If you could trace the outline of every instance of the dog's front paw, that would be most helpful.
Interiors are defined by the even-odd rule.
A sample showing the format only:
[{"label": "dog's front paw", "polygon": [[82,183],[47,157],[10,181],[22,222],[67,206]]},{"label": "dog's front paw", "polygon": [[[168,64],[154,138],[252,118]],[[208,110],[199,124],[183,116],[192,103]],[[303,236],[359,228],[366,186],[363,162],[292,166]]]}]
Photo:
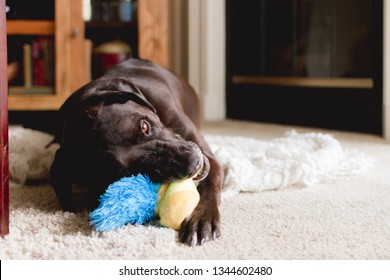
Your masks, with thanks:
[{"label": "dog's front paw", "polygon": [[202,245],[206,242],[217,238],[221,235],[220,228],[220,216],[218,208],[210,209],[205,209],[202,205],[198,205],[190,216],[183,221],[179,235],[179,241],[187,244],[191,246]]}]

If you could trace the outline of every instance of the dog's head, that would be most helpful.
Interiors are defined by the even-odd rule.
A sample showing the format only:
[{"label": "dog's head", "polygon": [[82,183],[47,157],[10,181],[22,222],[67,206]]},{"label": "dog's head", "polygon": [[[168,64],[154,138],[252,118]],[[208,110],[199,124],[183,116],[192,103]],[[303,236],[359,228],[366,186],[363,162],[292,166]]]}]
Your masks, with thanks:
[{"label": "dog's head", "polygon": [[124,176],[134,175],[139,173],[149,175],[154,182],[167,182],[190,177],[200,180],[207,176],[209,165],[208,161],[196,144],[185,140],[176,132],[164,126],[159,117],[155,108],[148,101],[139,89],[129,81],[122,79],[96,81],[82,88],[68,99],[60,110],[59,126],[57,138],[72,164],[83,170],[76,175],[83,177],[82,181],[88,184],[89,177],[97,176],[93,180],[114,181]]}]

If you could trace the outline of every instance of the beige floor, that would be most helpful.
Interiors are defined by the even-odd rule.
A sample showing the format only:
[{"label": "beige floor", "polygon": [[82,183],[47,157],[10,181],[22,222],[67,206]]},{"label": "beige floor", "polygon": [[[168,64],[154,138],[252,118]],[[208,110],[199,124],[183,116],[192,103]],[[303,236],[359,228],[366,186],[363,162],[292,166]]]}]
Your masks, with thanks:
[{"label": "beige floor", "polygon": [[[208,243],[200,247],[190,248],[176,242],[176,234],[173,230],[143,226],[129,226],[114,232],[96,234],[88,226],[86,213],[72,214],[61,212],[52,190],[49,186],[30,186],[11,189],[11,234],[5,239],[0,241],[0,259],[273,259],[390,259],[390,144],[378,136],[363,134],[320,130],[312,128],[294,127],[298,132],[319,131],[331,133],[339,140],[346,149],[356,149],[374,158],[376,166],[367,172],[352,176],[338,178],[332,181],[303,188],[288,188],[284,190],[255,193],[245,193],[223,200],[221,207],[222,221],[222,236],[217,241]],[[209,123],[203,125],[203,133],[225,135],[237,135],[266,140],[281,136],[284,132],[293,128],[289,126],[232,121]]]}]

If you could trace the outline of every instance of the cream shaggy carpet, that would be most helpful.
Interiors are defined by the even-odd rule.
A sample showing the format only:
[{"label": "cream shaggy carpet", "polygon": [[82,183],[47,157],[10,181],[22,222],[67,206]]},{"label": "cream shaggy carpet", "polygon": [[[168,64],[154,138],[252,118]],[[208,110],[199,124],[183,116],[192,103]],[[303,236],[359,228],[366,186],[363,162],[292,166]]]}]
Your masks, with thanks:
[{"label": "cream shaggy carpet", "polygon": [[[48,184],[17,186],[13,183],[10,191],[11,211],[11,222],[10,235],[0,241],[0,259],[7,259],[390,259],[390,176],[388,170],[390,163],[390,144],[379,137],[371,135],[320,130],[316,129],[233,121],[210,123],[203,125],[203,133],[212,135],[208,139],[221,160],[228,178],[221,207],[222,223],[222,236],[217,241],[193,248],[177,243],[175,230],[147,226],[130,226],[111,232],[97,233],[88,226],[88,213],[65,213],[61,211],[52,189]],[[35,179],[45,173],[45,168],[29,173],[12,171],[22,184],[26,178]],[[240,136],[234,140],[252,137],[258,148],[253,150],[246,144],[226,145],[232,138],[227,136]],[[50,153],[39,156],[41,167],[50,162]],[[250,163],[240,161],[249,150],[252,157]],[[281,145],[287,139],[295,144],[288,147]],[[236,161],[224,160],[227,154],[229,158],[235,155]],[[242,169],[252,175],[240,177],[244,173]],[[252,181],[259,183],[251,186]]]}]

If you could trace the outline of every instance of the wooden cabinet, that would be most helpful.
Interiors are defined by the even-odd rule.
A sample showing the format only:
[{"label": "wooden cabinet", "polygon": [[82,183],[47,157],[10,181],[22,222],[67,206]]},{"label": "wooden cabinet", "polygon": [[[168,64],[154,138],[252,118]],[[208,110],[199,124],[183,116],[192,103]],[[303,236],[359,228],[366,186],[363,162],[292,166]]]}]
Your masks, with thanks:
[{"label": "wooden cabinet", "polygon": [[[23,93],[23,89],[18,92],[13,94],[13,87],[10,85],[8,104],[9,110],[53,110],[58,109],[67,97],[77,88],[88,81],[86,66],[84,62],[84,28],[82,18],[81,0],[68,0],[70,1],[55,0],[55,18],[53,21],[47,20],[7,20],[7,32],[8,36],[16,35],[27,36],[53,36],[54,40],[55,56],[54,71],[55,73],[54,86],[52,93],[40,93],[38,89],[31,93]],[[8,44],[8,48],[13,47]]]},{"label": "wooden cabinet", "polygon": [[[8,106],[9,110],[55,110],[59,108],[68,96],[78,88],[90,80],[91,66],[91,49],[89,40],[86,40],[85,24],[82,14],[82,0],[55,0],[54,20],[7,20],[7,37],[14,36],[36,37],[47,36],[54,38],[54,86],[50,89],[35,87],[25,90],[25,85],[14,86],[10,85],[9,90]],[[138,0],[138,37],[137,56],[148,59],[165,66],[169,67],[168,42],[168,26],[169,0]],[[8,48],[13,47],[8,44]]]},{"label": "wooden cabinet", "polygon": [[138,0],[138,15],[139,37],[139,56],[143,58],[148,59],[165,67],[171,68],[171,59],[169,55],[169,44],[170,40],[169,27],[170,24],[169,19],[171,18],[170,13],[170,7],[172,7],[172,0]]}]

